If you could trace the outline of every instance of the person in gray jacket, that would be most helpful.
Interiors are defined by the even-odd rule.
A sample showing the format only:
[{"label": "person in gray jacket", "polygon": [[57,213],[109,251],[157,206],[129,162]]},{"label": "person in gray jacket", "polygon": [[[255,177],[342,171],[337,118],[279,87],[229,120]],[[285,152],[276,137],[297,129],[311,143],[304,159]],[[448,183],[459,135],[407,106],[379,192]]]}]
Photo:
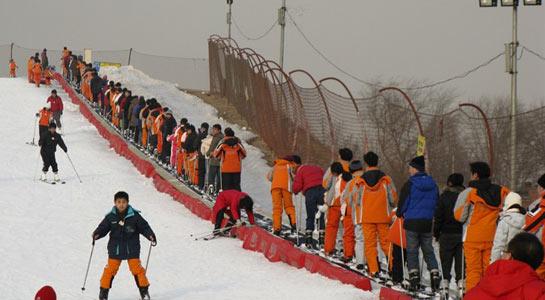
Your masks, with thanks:
[{"label": "person in gray jacket", "polygon": [[213,157],[213,153],[221,141],[223,140],[224,136],[222,132],[222,128],[220,124],[213,125],[211,134],[213,138],[209,148],[206,152],[206,157],[210,157],[209,162],[208,184],[214,186],[214,191],[218,191],[220,186],[220,167],[221,163],[219,158]]},{"label": "person in gray jacket", "polygon": [[501,258],[502,254],[506,251],[507,245],[511,239],[521,231],[525,223],[525,217],[526,211],[522,206],[521,196],[511,191],[505,198],[503,210],[500,215],[494,239],[490,264]]}]

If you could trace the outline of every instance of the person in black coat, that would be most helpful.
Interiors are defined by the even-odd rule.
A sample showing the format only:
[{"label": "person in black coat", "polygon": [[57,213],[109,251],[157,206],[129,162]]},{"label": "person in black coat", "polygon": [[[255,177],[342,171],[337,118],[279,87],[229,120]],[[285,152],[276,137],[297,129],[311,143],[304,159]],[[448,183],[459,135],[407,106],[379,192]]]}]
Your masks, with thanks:
[{"label": "person in black coat", "polygon": [[464,178],[462,174],[454,173],[449,176],[447,180],[447,187],[440,196],[437,205],[434,217],[434,227],[433,232],[435,239],[439,241],[440,249],[440,259],[442,263],[442,268],[443,280],[440,288],[448,290],[451,277],[452,264],[455,263],[456,283],[463,278],[462,270],[463,258],[463,243],[462,238],[463,228],[463,224],[455,220],[453,211],[459,194],[464,190]]},{"label": "person in black coat", "polygon": [[146,276],[146,271],[142,266],[140,260],[140,244],[139,235],[141,234],[151,241],[153,247],[156,245],[156,236],[146,220],[139,214],[141,213],[129,205],[129,195],[125,192],[121,191],[114,194],[114,203],[115,205],[98,226],[92,235],[94,245],[95,241],[105,236],[109,233],[108,252],[109,259],[100,281],[100,290],[99,299],[107,299],[108,293],[122,260],[128,260],[129,269],[134,276],[141,295],[143,299],[149,299],[148,289],[150,284]]},{"label": "person in black coat", "polygon": [[100,78],[95,68],[92,71],[92,78],[90,82],[90,87],[94,103],[97,104],[99,103],[100,94],[101,94],[103,87],[105,84],[104,79]]},{"label": "person in black coat", "polygon": [[163,162],[168,163],[170,155],[171,155],[171,143],[167,139],[169,135],[173,134],[174,129],[177,125],[177,123],[174,117],[173,118],[172,110],[171,112],[170,110],[165,113],[163,126],[162,129],[163,147],[160,158]]},{"label": "person in black coat", "polygon": [[47,180],[47,174],[50,167],[52,168],[54,175],[54,180],[59,182],[58,171],[58,166],[56,160],[55,154],[57,145],[65,152],[67,152],[67,148],[61,136],[56,131],[56,124],[53,122],[49,124],[48,131],[43,134],[40,138],[38,143],[41,148],[40,152],[43,162],[43,167],[42,169],[43,173],[40,180],[45,181]]}]

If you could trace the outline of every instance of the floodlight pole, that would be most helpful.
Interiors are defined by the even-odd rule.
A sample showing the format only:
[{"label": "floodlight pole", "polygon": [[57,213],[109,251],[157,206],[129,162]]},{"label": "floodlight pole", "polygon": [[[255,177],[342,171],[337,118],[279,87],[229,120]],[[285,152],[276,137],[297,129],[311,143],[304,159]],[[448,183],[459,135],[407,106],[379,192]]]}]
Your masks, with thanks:
[{"label": "floodlight pole", "polygon": [[228,33],[228,38],[231,39],[231,33],[232,15],[232,8],[233,0],[227,0],[227,1],[229,8],[227,15]]},{"label": "floodlight pole", "polygon": [[510,150],[510,181],[511,189],[516,190],[517,188],[516,159],[517,129],[516,124],[517,102],[517,74],[518,40],[517,34],[518,30],[517,13],[518,15],[518,0],[513,7],[512,26],[512,31],[511,56],[511,68],[510,72],[511,76],[511,134],[510,141],[511,139]]},{"label": "floodlight pole", "polygon": [[279,10],[278,17],[278,22],[281,27],[280,46],[280,48],[279,63],[282,68],[284,68],[284,55],[285,43],[285,39],[286,11],[286,0],[282,0],[282,6]]}]

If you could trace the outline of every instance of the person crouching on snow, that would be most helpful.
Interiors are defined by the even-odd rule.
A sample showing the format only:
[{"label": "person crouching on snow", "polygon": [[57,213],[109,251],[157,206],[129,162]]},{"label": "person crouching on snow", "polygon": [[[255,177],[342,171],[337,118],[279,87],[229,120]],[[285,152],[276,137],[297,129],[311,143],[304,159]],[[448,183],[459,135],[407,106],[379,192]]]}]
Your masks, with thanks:
[{"label": "person crouching on snow", "polygon": [[42,169],[43,173],[40,179],[43,181],[47,181],[47,174],[50,166],[52,168],[54,175],[54,181],[60,181],[58,174],[58,168],[55,156],[56,149],[57,145],[65,152],[68,150],[62,138],[56,131],[56,124],[52,122],[49,124],[48,131],[41,136],[39,140],[39,145],[41,148],[40,152],[44,165]]},{"label": "person crouching on snow", "polygon": [[141,234],[151,241],[153,247],[157,244],[156,236],[146,220],[140,214],[140,212],[129,205],[129,195],[123,191],[119,191],[114,196],[114,206],[92,234],[93,242],[105,236],[110,233],[108,245],[108,253],[109,257],[108,262],[103,272],[100,282],[100,289],[99,300],[106,300],[114,278],[118,270],[122,260],[127,260],[131,272],[134,276],[141,295],[142,299],[150,299],[148,289],[150,284],[146,276],[146,270],[142,267],[140,259],[140,244],[139,235]]},{"label": "person crouching on snow", "polygon": [[[253,211],[253,200],[245,193],[235,190],[221,191],[217,198],[213,210],[211,222],[215,224],[214,230],[214,234],[217,235],[224,233],[234,226],[238,227],[244,224],[240,217],[240,210],[245,209],[250,224],[254,226],[255,222]],[[225,216],[228,216],[228,221],[224,227],[220,229]]]}]

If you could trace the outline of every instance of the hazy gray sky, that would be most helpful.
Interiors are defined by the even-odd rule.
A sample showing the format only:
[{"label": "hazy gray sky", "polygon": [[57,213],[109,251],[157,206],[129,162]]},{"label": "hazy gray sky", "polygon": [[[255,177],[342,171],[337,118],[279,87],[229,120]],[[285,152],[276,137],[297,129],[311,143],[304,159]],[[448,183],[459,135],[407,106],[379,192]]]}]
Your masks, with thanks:
[{"label": "hazy gray sky", "polygon": [[[436,81],[462,72],[485,61],[503,50],[504,43],[511,40],[511,9],[501,7],[484,9],[478,7],[478,0],[400,0],[378,1],[346,0],[329,1],[321,0],[287,0],[287,4],[299,25],[320,50],[339,66],[365,80],[398,78]],[[225,15],[227,7],[224,0],[95,0],[91,1],[65,0],[32,1],[28,0],[1,0],[0,5],[0,44],[12,42],[29,47],[58,49],[64,45],[74,48],[119,49],[135,48],[139,51],[172,56],[207,57],[207,36],[216,33],[226,35]],[[305,68],[320,78],[326,76],[336,76],[346,81],[356,94],[361,88],[361,84],[347,78],[334,69],[313,52],[296,31],[292,24],[287,25],[286,69]],[[485,95],[509,95],[509,77],[504,71],[503,58],[478,73],[447,86],[457,88],[461,97],[468,100]],[[282,0],[234,0],[233,15],[246,34],[256,36],[264,32],[274,20]],[[519,91],[521,102],[545,100],[545,62],[526,52],[520,62]],[[522,6],[519,11],[519,37],[522,44],[545,55],[545,7],[532,7]],[[280,28],[275,28],[268,36],[258,41],[246,41],[233,27],[233,37],[242,45],[253,48],[267,57],[278,60]]]}]

